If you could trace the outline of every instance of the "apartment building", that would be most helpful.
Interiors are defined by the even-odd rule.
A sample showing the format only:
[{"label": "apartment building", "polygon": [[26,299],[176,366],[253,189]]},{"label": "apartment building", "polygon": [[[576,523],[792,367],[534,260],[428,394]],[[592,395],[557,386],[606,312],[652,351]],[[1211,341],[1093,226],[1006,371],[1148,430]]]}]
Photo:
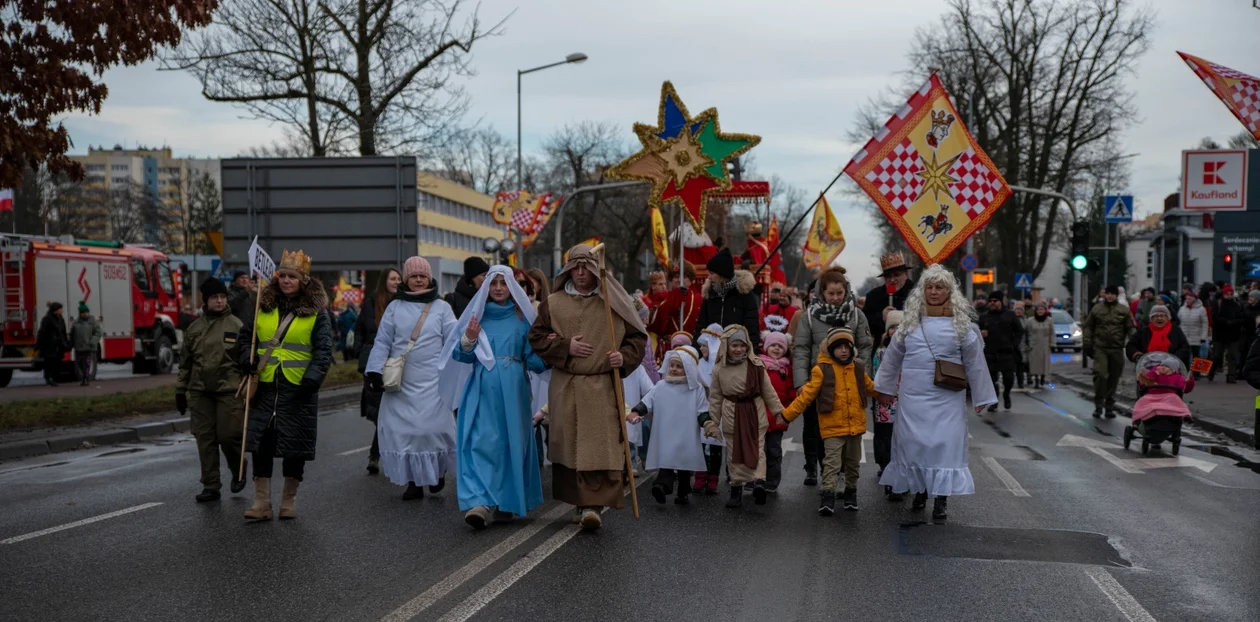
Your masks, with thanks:
[{"label": "apartment building", "polygon": [[491,214],[494,198],[462,185],[445,180],[428,173],[420,172],[417,179],[418,253],[429,261],[441,292],[452,291],[462,274],[464,260],[471,256],[490,257],[482,249],[483,240],[488,237],[503,239],[506,228],[495,223]]}]

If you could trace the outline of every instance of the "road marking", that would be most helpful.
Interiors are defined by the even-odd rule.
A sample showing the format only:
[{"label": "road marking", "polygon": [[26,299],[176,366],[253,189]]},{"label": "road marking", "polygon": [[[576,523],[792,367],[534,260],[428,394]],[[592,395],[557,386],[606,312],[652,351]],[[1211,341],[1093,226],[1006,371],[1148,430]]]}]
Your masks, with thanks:
[{"label": "road marking", "polygon": [[1124,472],[1132,474],[1143,474],[1142,468],[1135,468],[1127,464],[1131,461],[1126,460],[1122,460],[1112,454],[1102,447],[1090,446],[1085,449],[1103,458]]},{"label": "road marking", "polygon": [[0,540],[0,544],[13,544],[70,529],[75,528],[124,515],[162,505],[162,502],[151,502],[89,518],[6,539]]},{"label": "road marking", "polygon": [[358,448],[339,453],[338,456],[345,456],[354,454],[369,450],[371,446],[366,446]]},{"label": "road marking", "polygon": [[383,618],[381,622],[401,622],[412,619],[483,570],[557,520],[574,512],[572,506],[562,504],[535,520],[529,525],[519,530],[421,594]]},{"label": "road marking", "polygon": [[1228,489],[1241,490],[1260,490],[1255,488],[1229,485],[1219,483],[1202,476],[1191,473],[1186,473],[1186,475],[1201,482],[1215,487]]},{"label": "road marking", "polygon": [[1029,497],[1031,496],[1006,469],[999,464],[995,458],[986,456],[983,461],[1005,485],[1012,494],[1017,497]]},{"label": "road marking", "polygon": [[1087,575],[1129,622],[1156,622],[1155,618],[1148,613],[1141,605],[1111,574],[1101,567],[1089,567],[1085,569]]},{"label": "road marking", "polygon": [[1159,458],[1143,458],[1132,460],[1142,468],[1148,469],[1153,468],[1176,467],[1185,467],[1196,468],[1206,473],[1210,473],[1218,466],[1216,463],[1178,455],[1174,456]]},{"label": "road marking", "polygon": [[577,525],[569,525],[553,535],[541,545],[533,550],[441,618],[439,622],[465,622],[501,594],[576,535],[582,529]]}]

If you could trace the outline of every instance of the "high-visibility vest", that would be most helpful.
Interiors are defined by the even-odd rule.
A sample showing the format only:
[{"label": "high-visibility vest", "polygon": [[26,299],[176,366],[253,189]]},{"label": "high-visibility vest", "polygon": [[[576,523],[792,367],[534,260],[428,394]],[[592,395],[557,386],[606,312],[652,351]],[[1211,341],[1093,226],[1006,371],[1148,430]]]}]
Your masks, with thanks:
[{"label": "high-visibility vest", "polygon": [[307,368],[312,360],[313,350],[311,338],[316,321],[317,315],[295,317],[291,322],[280,343],[274,348],[266,361],[261,360],[267,349],[267,344],[279,329],[280,317],[278,309],[259,313],[256,326],[257,336],[257,355],[260,361],[260,373],[259,377],[262,382],[274,382],[277,367],[281,369],[286,380],[293,384],[300,384]]}]

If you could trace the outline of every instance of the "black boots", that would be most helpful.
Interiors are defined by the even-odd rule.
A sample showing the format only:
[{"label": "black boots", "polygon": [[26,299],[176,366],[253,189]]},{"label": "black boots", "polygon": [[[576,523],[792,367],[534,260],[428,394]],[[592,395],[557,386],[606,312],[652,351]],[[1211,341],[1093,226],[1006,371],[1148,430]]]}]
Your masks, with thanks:
[{"label": "black boots", "polygon": [[928,496],[926,492],[921,493],[916,493],[913,499],[912,506],[912,510],[918,511],[922,510],[926,507]]},{"label": "black boots", "polygon": [[937,496],[934,501],[934,508],[932,514],[932,518],[935,520],[942,521],[946,519],[948,515],[947,512],[947,496]]},{"label": "black boots", "polygon": [[832,516],[835,512],[835,493],[830,491],[821,493],[821,501],[818,510],[819,516],[826,517]]},{"label": "black boots", "polygon": [[737,485],[731,485],[730,490],[730,496],[724,507],[732,509],[740,509],[742,505],[743,490],[743,486]]},{"label": "black boots", "polygon": [[806,475],[804,481],[804,486],[815,486],[818,484],[817,469],[816,463],[807,458],[806,467],[805,465]]},{"label": "black boots", "polygon": [[765,505],[767,500],[767,491],[764,485],[764,483],[759,481],[754,484],[752,491],[754,502],[757,505]]},{"label": "black boots", "polygon": [[1091,417],[1096,418],[1101,418],[1102,416],[1103,410],[1101,406],[1096,405]]},{"label": "black boots", "polygon": [[1108,419],[1113,419],[1117,417],[1116,413],[1112,407],[1107,407],[1105,410],[1105,417]]},{"label": "black boots", "polygon": [[1003,398],[1003,405],[1005,410],[1009,411],[1012,407],[1012,402],[1010,394],[1006,393]]},{"label": "black boots", "polygon": [[424,498],[424,494],[423,487],[415,485],[414,482],[409,482],[407,488],[402,497],[403,501],[419,500]]},{"label": "black boots", "polygon": [[857,501],[857,492],[856,488],[845,488],[843,496],[843,506],[846,511],[856,511],[859,509]]},{"label": "black boots", "polygon": [[367,467],[367,471],[369,475],[377,475],[380,471],[379,458],[370,458]]},{"label": "black boots", "polygon": [[666,494],[664,486],[660,484],[654,484],[651,490],[651,494],[658,504],[664,504],[666,499]]},{"label": "black boots", "polygon": [[443,490],[445,485],[445,477],[441,477],[436,485],[429,486],[429,491],[431,494],[435,494]]},{"label": "black boots", "polygon": [[997,403],[994,403],[987,408],[988,412],[997,412],[997,411],[999,407]]},{"label": "black boots", "polygon": [[218,490],[204,489],[201,493],[197,494],[195,498],[197,503],[205,503],[220,500],[221,496],[220,492]]}]

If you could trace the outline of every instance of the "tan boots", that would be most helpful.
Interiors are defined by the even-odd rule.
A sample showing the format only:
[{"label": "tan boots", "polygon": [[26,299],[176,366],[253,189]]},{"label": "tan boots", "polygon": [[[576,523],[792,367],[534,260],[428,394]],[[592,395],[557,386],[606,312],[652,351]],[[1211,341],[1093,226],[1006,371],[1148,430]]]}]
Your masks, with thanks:
[{"label": "tan boots", "polygon": [[272,517],[272,506],[270,492],[270,478],[255,477],[253,481],[255,490],[255,500],[253,505],[244,512],[244,518],[251,520],[270,520]]},{"label": "tan boots", "polygon": [[[254,505],[244,512],[244,518],[251,520],[272,520],[272,508],[270,484],[271,478],[254,477],[255,497]],[[281,504],[279,510],[279,520],[296,519],[296,496],[299,480],[291,478],[284,478]]]}]

